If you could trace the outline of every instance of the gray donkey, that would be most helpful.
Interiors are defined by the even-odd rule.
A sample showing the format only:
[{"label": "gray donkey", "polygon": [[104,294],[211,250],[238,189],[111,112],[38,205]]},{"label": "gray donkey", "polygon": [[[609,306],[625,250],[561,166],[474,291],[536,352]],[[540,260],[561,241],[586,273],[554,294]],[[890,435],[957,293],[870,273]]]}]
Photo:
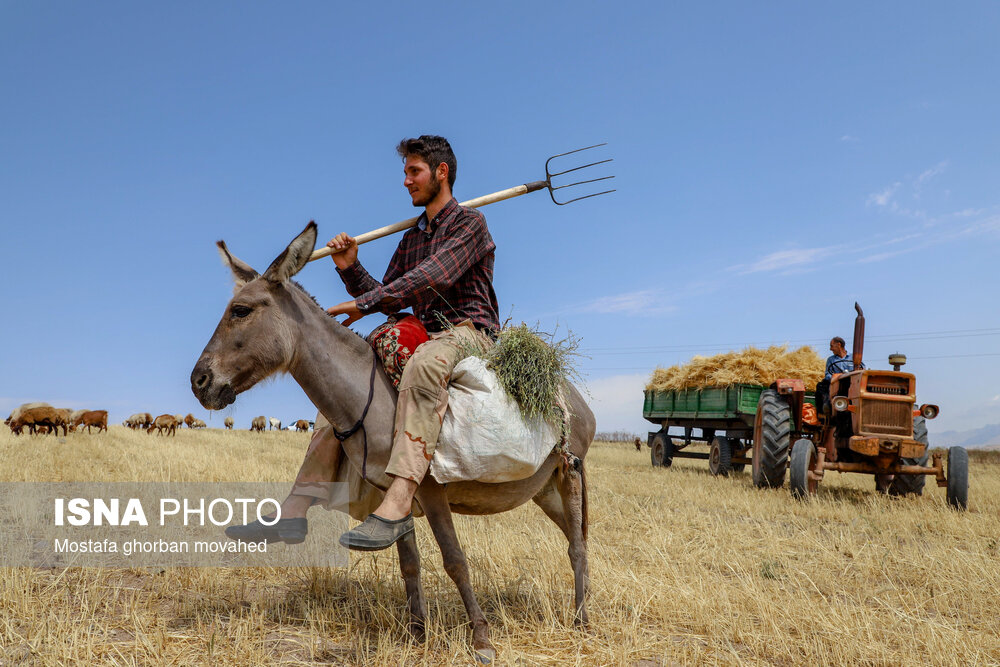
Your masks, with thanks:
[{"label": "gray donkey", "polygon": [[[338,429],[350,429],[362,420],[364,425],[343,441],[343,451],[355,469],[366,471],[367,482],[385,491],[392,480],[384,471],[390,457],[397,392],[379,365],[372,383],[373,351],[365,340],[327,315],[309,294],[291,278],[307,264],[317,238],[316,224],[311,221],[261,275],[229,252],[224,242],[218,242],[220,253],[234,275],[236,288],[221,320],[191,373],[192,391],[206,409],[219,410],[233,403],[238,395],[275,373],[290,373],[319,411]],[[532,499],[563,532],[569,543],[568,554],[574,571],[576,624],[585,627],[588,621],[585,603],[588,585],[587,540],[587,496],[583,460],[595,433],[595,418],[578,391],[570,385],[566,398],[571,415],[569,456],[552,453],[532,478],[499,484],[462,482],[440,485],[428,473],[415,494],[441,551],[445,570],[454,581],[463,600],[473,632],[473,648],[478,661],[489,664],[496,655],[489,638],[489,626],[472,590],[467,562],[456,535],[451,513],[482,515],[508,511]],[[426,607],[420,581],[419,558],[416,542],[412,535],[396,543],[408,601],[410,634],[418,641],[423,641]]]}]

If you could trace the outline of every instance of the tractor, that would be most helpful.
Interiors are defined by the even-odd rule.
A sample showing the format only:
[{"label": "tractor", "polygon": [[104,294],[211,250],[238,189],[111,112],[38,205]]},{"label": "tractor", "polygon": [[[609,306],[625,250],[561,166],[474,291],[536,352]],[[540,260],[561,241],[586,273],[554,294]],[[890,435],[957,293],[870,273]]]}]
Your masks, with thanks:
[{"label": "tractor", "polygon": [[781,379],[760,394],[754,423],[752,457],[753,482],[760,487],[781,487],[788,468],[792,495],[803,500],[813,494],[827,471],[852,472],[875,475],[876,490],[892,495],[921,495],[927,475],[934,475],[938,486],[945,487],[948,505],[965,510],[968,500],[968,453],[963,447],[951,447],[948,452],[947,476],[940,451],[930,454],[925,420],[935,418],[939,412],[938,406],[931,404],[916,405],[916,380],[914,375],[900,371],[906,356],[896,354],[889,357],[893,370],[865,369],[862,363],[865,321],[861,307],[857,303],[852,358],[854,371],[834,375],[816,388],[815,410],[807,404],[803,380]]}]

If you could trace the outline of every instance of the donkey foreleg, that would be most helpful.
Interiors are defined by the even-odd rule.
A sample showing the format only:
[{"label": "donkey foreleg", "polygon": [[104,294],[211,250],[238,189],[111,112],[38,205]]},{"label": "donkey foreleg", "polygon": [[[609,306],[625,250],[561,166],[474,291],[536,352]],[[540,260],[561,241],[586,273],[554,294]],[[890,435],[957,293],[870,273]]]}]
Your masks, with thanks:
[{"label": "donkey foreleg", "polygon": [[496,652],[489,638],[489,625],[479,605],[472,588],[467,561],[458,540],[446,494],[445,488],[428,476],[417,490],[416,496],[423,508],[441,552],[444,568],[456,585],[464,603],[473,633],[473,644],[476,660],[483,664],[491,664],[495,657]]},{"label": "donkey foreleg", "polygon": [[399,559],[401,573],[404,580],[410,617],[408,628],[411,638],[422,643],[425,639],[425,629],[426,607],[420,577],[420,565],[419,554],[414,531],[396,542]]}]

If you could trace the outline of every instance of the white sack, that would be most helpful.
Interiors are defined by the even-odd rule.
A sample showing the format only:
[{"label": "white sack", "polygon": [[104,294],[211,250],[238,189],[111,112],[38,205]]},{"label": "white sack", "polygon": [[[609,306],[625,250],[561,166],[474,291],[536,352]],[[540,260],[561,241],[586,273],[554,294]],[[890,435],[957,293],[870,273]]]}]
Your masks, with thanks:
[{"label": "white sack", "polygon": [[477,357],[468,357],[458,363],[453,372],[449,389],[449,403],[430,467],[431,474],[440,483],[474,480],[482,482],[495,483],[524,479],[534,474],[559,442],[559,431],[540,417],[530,420],[525,419],[515,401],[503,390],[495,374],[487,368],[487,361]]}]

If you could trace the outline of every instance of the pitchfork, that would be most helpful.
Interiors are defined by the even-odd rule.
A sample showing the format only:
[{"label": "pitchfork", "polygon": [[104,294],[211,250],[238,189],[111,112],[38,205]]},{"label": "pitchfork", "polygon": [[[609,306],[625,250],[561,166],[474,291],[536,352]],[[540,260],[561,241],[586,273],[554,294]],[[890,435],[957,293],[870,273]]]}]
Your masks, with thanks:
[{"label": "pitchfork", "polygon": [[[554,186],[551,179],[570,173],[613,161],[611,158],[555,172],[550,172],[550,163],[558,158],[607,145],[603,143],[551,156],[545,162],[546,179],[520,185],[459,203],[463,207],[476,208],[547,188],[553,202],[557,205],[564,205],[584,199],[612,193],[615,189],[583,195],[564,201],[558,201],[555,191],[614,178],[614,176],[607,176]],[[416,226],[418,217],[415,217],[358,235],[355,239],[358,245]],[[339,252],[325,246],[311,253],[310,262]]]}]

